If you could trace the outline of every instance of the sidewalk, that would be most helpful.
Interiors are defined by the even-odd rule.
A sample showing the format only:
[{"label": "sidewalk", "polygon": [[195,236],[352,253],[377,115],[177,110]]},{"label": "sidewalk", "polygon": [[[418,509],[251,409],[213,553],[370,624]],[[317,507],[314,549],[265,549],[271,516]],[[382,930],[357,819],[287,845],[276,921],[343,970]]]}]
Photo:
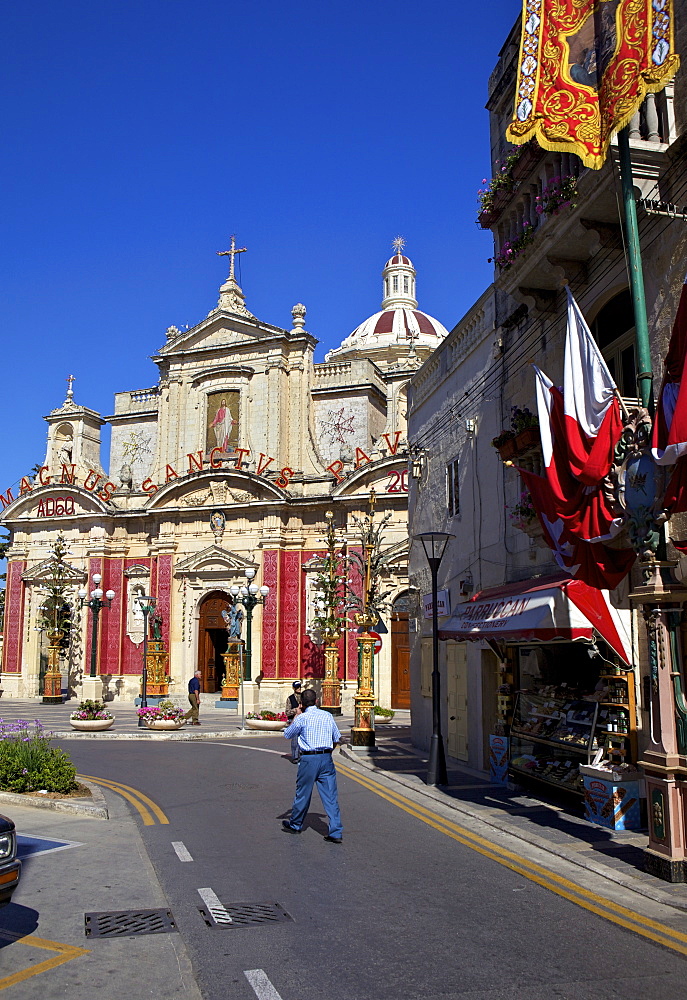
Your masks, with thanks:
[{"label": "sidewalk", "polygon": [[124,800],[115,795],[108,795],[108,822],[23,806],[0,806],[16,823],[20,856],[23,862],[22,879],[10,905],[0,909],[0,990],[11,987],[9,995],[31,1000],[68,996],[73,1000],[91,1000],[100,993],[104,998],[166,997],[170,1000],[201,1000],[182,935],[176,931],[121,937],[86,937],[85,914],[162,908],[165,912],[169,905],[149,860],[136,822]]},{"label": "sidewalk", "polygon": [[[112,739],[195,740],[211,738],[250,738],[270,735],[263,732],[242,729],[242,717],[240,711],[214,708],[214,695],[210,702],[202,701],[200,709],[200,726],[187,725],[172,733],[162,733],[139,727],[136,706],[130,702],[111,703],[107,706],[115,717],[115,723],[111,729],[102,733],[81,733],[72,729],[69,723],[69,714],[78,709],[79,701],[74,699],[59,705],[43,705],[40,699],[0,699],[0,720],[11,721],[19,720],[38,721],[58,739]],[[340,716],[336,721],[342,730],[348,732],[353,721],[352,716]]]},{"label": "sidewalk", "polygon": [[547,797],[546,790],[528,789],[491,784],[487,774],[467,768],[452,758],[447,760],[448,786],[437,788],[426,785],[427,755],[412,745],[408,725],[378,727],[376,752],[362,753],[346,747],[343,752],[349,760],[357,762],[374,777],[383,775],[414,793],[455,810],[458,823],[460,814],[533,845],[553,855],[612,881],[625,888],[682,911],[687,911],[687,884],[673,884],[662,881],[643,871],[643,850],[648,844],[648,836],[640,831],[611,831],[588,823],[583,817],[582,801],[570,796],[564,800]]}]

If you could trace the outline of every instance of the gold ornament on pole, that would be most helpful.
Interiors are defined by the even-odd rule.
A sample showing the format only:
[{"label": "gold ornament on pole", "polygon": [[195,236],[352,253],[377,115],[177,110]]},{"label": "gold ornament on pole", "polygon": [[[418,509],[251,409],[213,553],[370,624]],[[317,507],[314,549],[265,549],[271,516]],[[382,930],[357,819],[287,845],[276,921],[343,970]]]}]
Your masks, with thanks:
[{"label": "gold ornament on pole", "polygon": [[[325,674],[322,687],[321,708],[335,715],[341,715],[341,683],[339,677],[339,641],[345,633],[347,621],[343,613],[345,606],[342,576],[346,571],[345,538],[337,538],[334,522],[334,512],[328,509],[325,513],[327,528],[325,541],[327,548],[327,555],[322,562],[315,581],[317,589],[315,602],[316,612],[311,621],[313,628],[320,634],[324,647]],[[343,546],[339,557],[336,551],[337,544]]]},{"label": "gold ornament on pole", "polygon": [[71,629],[73,608],[69,598],[72,589],[68,586],[69,570],[64,560],[68,550],[66,541],[62,535],[58,535],[52,550],[52,560],[50,566],[50,576],[43,581],[42,588],[46,594],[46,599],[40,608],[41,617],[38,623],[39,630],[45,630],[49,641],[47,670],[44,677],[43,696],[42,700],[44,704],[62,704],[61,674],[59,661],[69,647],[69,636]]}]

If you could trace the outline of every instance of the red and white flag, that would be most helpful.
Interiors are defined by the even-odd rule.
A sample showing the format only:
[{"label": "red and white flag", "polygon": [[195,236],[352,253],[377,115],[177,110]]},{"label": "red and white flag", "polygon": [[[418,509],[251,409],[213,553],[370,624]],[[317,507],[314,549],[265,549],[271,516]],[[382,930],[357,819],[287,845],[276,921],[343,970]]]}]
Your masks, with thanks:
[{"label": "red and white flag", "polygon": [[570,421],[565,412],[564,398],[561,392],[537,366],[533,366],[536,378],[537,405],[545,473],[550,493],[546,508],[555,509],[556,517],[562,520],[570,534],[588,542],[608,541],[618,534],[623,524],[623,519],[614,508],[614,498],[606,493],[598,480],[594,486],[587,485],[575,474],[569,456],[567,431]]},{"label": "red and white flag", "polygon": [[596,486],[609,473],[613,460],[613,453],[622,433],[622,425],[617,388],[604,359],[568,286],[566,286],[568,305],[564,370],[563,397],[565,421],[564,426],[570,470],[574,476],[587,485]]},{"label": "red and white flag", "polygon": [[676,317],[674,323],[669,346],[665,361],[665,373],[659,396],[657,411],[652,434],[652,454],[658,465],[673,465],[683,456],[687,455],[687,359],[687,282],[683,286]]}]

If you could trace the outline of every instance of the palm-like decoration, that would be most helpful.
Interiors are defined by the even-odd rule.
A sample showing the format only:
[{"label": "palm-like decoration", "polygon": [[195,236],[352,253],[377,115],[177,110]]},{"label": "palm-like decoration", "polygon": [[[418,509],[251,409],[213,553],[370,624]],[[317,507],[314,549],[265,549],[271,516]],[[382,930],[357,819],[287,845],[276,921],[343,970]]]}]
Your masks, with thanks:
[{"label": "palm-like decoration", "polygon": [[349,594],[348,608],[356,613],[367,614],[376,620],[388,609],[391,590],[383,591],[382,574],[386,559],[382,552],[383,531],[393,515],[390,511],[376,525],[370,515],[362,519],[352,516],[352,521],[362,544],[363,553],[351,552],[348,557],[349,567],[360,575],[363,593],[359,596],[354,593]]},{"label": "palm-like decoration", "polygon": [[63,633],[59,638],[60,651],[64,652],[69,648],[73,609],[69,599],[72,588],[68,585],[68,567],[64,560],[67,550],[67,545],[63,536],[59,535],[53,547],[53,557],[51,567],[51,575],[45,579],[41,586],[45,598],[40,606],[40,615],[37,625],[39,629],[54,633]]},{"label": "palm-like decoration", "polygon": [[311,619],[313,627],[322,637],[325,642],[329,639],[339,638],[345,630],[347,625],[344,581],[342,577],[346,569],[346,560],[333,555],[328,555],[322,559],[320,571],[314,575],[314,587],[316,594],[315,604],[316,612]]}]

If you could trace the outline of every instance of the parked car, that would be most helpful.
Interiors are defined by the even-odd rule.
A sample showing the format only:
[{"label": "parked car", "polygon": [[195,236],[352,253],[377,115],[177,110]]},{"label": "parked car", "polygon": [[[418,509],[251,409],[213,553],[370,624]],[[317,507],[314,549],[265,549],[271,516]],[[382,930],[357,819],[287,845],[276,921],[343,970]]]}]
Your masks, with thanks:
[{"label": "parked car", "polygon": [[11,900],[14,891],[19,883],[21,872],[21,862],[16,858],[17,848],[15,825],[12,820],[0,814],[0,907],[7,905]]}]

